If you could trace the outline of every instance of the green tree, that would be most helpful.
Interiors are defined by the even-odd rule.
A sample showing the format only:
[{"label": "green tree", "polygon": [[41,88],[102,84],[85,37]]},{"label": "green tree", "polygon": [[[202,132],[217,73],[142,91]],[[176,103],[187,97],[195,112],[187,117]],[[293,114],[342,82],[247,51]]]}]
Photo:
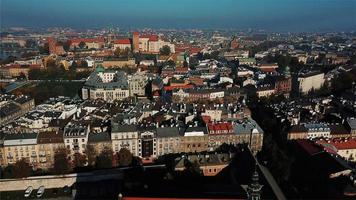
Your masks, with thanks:
[{"label": "green tree", "polygon": [[49,45],[50,44],[46,43],[42,46],[39,46],[38,49],[40,54],[49,54]]},{"label": "green tree", "polygon": [[163,55],[170,55],[171,54],[171,50],[169,46],[168,45],[164,45],[160,50],[160,54]]},{"label": "green tree", "polygon": [[84,49],[86,47],[86,43],[82,41],[78,44],[78,45],[80,49]]},{"label": "green tree", "polygon": [[61,148],[57,149],[54,155],[54,162],[53,166],[52,171],[54,174],[65,174],[70,172],[70,164],[68,154],[69,154],[69,150],[66,148]]},{"label": "green tree", "polygon": [[15,178],[14,177],[14,165],[10,164],[8,165],[3,169],[2,174],[2,178],[7,179]]}]

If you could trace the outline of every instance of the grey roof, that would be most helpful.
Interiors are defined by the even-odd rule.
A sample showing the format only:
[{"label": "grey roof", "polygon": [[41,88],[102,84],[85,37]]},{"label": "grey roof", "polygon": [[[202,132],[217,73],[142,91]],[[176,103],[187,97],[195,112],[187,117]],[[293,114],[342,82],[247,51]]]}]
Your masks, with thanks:
[{"label": "grey roof", "polygon": [[250,118],[243,120],[238,122],[233,125],[235,135],[236,134],[250,134],[253,129],[254,131],[254,129],[258,131],[258,133],[263,134],[264,132],[261,128],[257,123],[257,122]]},{"label": "grey roof", "polygon": [[351,119],[347,119],[347,122],[351,129],[351,130],[355,130],[356,128],[356,118],[349,118]]},{"label": "grey roof", "polygon": [[38,134],[36,133],[19,133],[17,134],[9,134],[5,135],[5,140],[14,140],[29,139],[36,139]]},{"label": "grey roof", "polygon": [[112,126],[112,131],[113,133],[122,132],[120,133],[127,132],[133,132],[137,131],[137,126],[135,125],[127,125],[129,124],[119,125],[114,123]]},{"label": "grey roof", "polygon": [[106,83],[103,82],[98,72],[92,72],[88,79],[85,83],[85,86],[93,88],[116,89],[114,88],[128,89],[128,80],[126,74],[122,71],[115,71],[116,75],[115,76],[114,81]]},{"label": "grey roof", "polygon": [[178,127],[161,127],[157,128],[157,137],[177,137],[181,135],[179,135],[179,131]]},{"label": "grey roof", "polygon": [[89,133],[88,142],[90,143],[103,142],[107,142],[111,140],[109,133],[108,132],[92,133],[93,132]]}]

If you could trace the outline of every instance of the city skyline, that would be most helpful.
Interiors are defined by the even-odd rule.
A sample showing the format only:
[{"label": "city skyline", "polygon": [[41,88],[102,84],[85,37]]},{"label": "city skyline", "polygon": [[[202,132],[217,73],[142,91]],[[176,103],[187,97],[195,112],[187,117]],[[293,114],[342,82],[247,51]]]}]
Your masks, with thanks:
[{"label": "city skyline", "polygon": [[292,32],[316,32],[339,31],[354,31],[356,26],[355,10],[356,8],[356,1],[352,0],[317,0],[309,1],[303,0],[293,1],[269,0],[267,4],[256,0],[250,1],[238,1],[224,0],[217,3],[212,0],[201,1],[201,0],[191,2],[186,0],[176,1],[165,1],[159,0],[154,2],[145,0],[123,1],[114,1],[110,0],[100,1],[88,0],[90,1],[77,1],[73,2],[66,0],[58,2],[54,0],[47,1],[37,0],[30,1],[16,0],[9,1],[5,0],[1,2],[1,20],[2,28],[14,26],[33,27],[53,27],[57,26],[79,28],[100,28],[110,26],[116,26],[126,28],[142,28],[146,27],[159,28],[189,28],[226,29],[230,28],[237,29],[244,29],[248,28],[259,29],[263,29],[269,31]]}]

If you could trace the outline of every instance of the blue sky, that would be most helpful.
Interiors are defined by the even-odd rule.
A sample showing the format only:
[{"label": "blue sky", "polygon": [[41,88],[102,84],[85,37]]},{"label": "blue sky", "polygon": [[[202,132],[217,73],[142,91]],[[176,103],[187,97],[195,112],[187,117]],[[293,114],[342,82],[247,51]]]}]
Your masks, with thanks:
[{"label": "blue sky", "polygon": [[291,31],[295,32],[302,31],[348,31],[356,29],[356,0],[0,0],[1,14],[1,27],[14,26],[43,27],[50,26],[91,27],[105,27],[110,25],[122,27],[134,27],[172,28],[250,28],[265,29],[271,31]]}]

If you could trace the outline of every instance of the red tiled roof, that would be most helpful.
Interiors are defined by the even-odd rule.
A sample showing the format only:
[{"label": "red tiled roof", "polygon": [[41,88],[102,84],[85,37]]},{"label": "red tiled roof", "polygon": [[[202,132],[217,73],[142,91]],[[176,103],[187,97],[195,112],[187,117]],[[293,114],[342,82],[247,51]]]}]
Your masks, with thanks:
[{"label": "red tiled roof", "polygon": [[334,146],[336,149],[341,150],[352,149],[356,149],[356,139],[335,139],[327,141],[323,140],[318,142],[321,143],[327,143]]},{"label": "red tiled roof", "polygon": [[322,148],[319,146],[318,146],[313,142],[309,140],[301,139],[299,140],[297,140],[297,142],[301,148],[302,147],[309,155],[314,155],[318,153],[322,152]]},{"label": "red tiled roof", "polygon": [[183,85],[169,86],[164,86],[164,90],[167,91],[171,91],[175,89],[191,89],[195,86],[189,84],[187,85]]},{"label": "red tiled roof", "polygon": [[158,35],[141,35],[140,38],[148,38],[150,42],[151,41],[158,41]]},{"label": "red tiled roof", "polygon": [[[217,133],[215,132],[218,131],[228,131],[226,132],[231,133],[233,129],[232,124],[228,122],[223,122],[225,123],[212,124],[214,123],[209,124],[208,127],[209,133],[214,134],[227,134],[225,133]],[[212,131],[216,133],[212,133],[211,133]]]},{"label": "red tiled roof", "polygon": [[126,38],[127,39],[119,39],[114,41],[114,44],[131,44],[131,43],[130,39]]}]

